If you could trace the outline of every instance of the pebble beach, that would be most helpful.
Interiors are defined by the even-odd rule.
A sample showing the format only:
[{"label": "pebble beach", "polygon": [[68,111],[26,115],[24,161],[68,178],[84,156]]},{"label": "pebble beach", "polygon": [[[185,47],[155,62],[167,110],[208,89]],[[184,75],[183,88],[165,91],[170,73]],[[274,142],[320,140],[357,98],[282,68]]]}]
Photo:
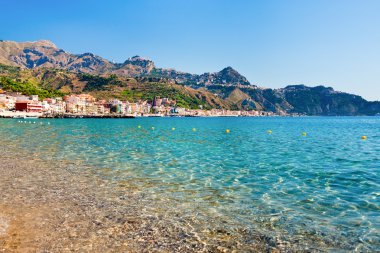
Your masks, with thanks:
[{"label": "pebble beach", "polygon": [[249,245],[243,245],[235,235],[236,231],[228,231],[220,227],[197,233],[194,228],[199,221],[193,220],[182,220],[182,227],[170,222],[170,217],[154,212],[149,215],[145,212],[140,212],[144,206],[144,197],[121,184],[117,186],[111,185],[108,181],[87,173],[73,172],[70,168],[76,166],[68,162],[61,167],[47,163],[37,158],[30,157],[21,159],[8,155],[2,150],[0,177],[0,252],[135,252],[220,252],[269,250],[268,246],[263,243],[265,239],[242,230],[240,236],[247,232],[245,240],[249,240]]}]

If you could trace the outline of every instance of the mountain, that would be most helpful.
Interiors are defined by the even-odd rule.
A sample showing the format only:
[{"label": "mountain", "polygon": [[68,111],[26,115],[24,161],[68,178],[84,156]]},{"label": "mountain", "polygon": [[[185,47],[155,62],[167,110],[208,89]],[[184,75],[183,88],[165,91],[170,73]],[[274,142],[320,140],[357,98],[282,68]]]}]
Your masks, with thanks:
[{"label": "mountain", "polygon": [[151,72],[148,75],[156,77],[162,77],[176,82],[177,83],[191,86],[196,87],[201,87],[220,84],[223,85],[234,85],[232,86],[241,85],[251,85],[247,79],[231,67],[227,67],[222,70],[218,72],[210,73],[206,73],[199,75],[193,74],[177,71],[173,69],[164,69],[156,68]]},{"label": "mountain", "polygon": [[43,68],[24,69],[0,64],[0,88],[4,90],[20,92],[28,95],[37,94],[42,98],[58,96],[62,96],[68,94],[88,93],[99,99],[117,98],[130,101],[146,100],[151,101],[157,96],[170,98],[176,100],[178,106],[186,108],[198,109],[201,106],[206,109],[217,108],[230,108],[227,102],[213,94],[203,89],[196,90],[186,86],[166,82],[162,82],[158,79],[148,77],[134,78],[119,76],[112,74],[96,75],[85,73],[77,73],[61,69]]},{"label": "mountain", "polygon": [[304,113],[308,115],[329,115],[333,116],[340,115],[374,115],[380,112],[380,102],[369,102],[359,96],[337,91],[330,87],[319,86],[315,87],[308,87],[304,85],[291,85],[293,86],[288,86],[282,89],[277,90],[284,98],[287,102],[293,106],[290,112],[300,113]]},{"label": "mountain", "polygon": [[107,98],[114,97],[131,100],[145,99],[152,100],[154,96],[169,97],[177,100],[178,105],[188,108],[197,108],[201,105],[205,108],[223,108],[228,109],[272,111],[281,115],[292,113],[311,115],[375,115],[380,113],[380,102],[369,102],[359,96],[333,90],[332,88],[323,86],[309,87],[302,85],[292,85],[279,89],[261,88],[251,84],[247,79],[230,66],[218,72],[206,73],[199,75],[156,67],[153,61],[139,56],[134,56],[121,63],[113,63],[91,53],[75,55],[58,48],[52,42],[44,40],[43,41],[18,43],[10,41],[0,41],[0,87],[27,93],[37,93],[44,97],[54,94],[78,93],[83,92],[90,93],[99,98]]},{"label": "mountain", "polygon": [[213,73],[207,73],[200,75],[197,81],[199,83],[203,83],[206,85],[219,84],[246,85],[250,85],[249,81],[243,76],[241,75],[235,70],[231,67],[226,67],[228,68],[225,68],[219,72]]},{"label": "mountain", "polygon": [[232,109],[247,110],[254,110],[271,111],[277,113],[281,115],[289,113],[292,113],[293,106],[286,101],[282,94],[275,90],[267,88],[261,88],[253,86],[241,86],[239,87],[235,86],[215,85],[211,85],[207,87],[209,91],[225,100],[230,104]]},{"label": "mountain", "polygon": [[58,48],[53,42],[44,40],[33,42],[26,42],[0,41],[0,63],[23,68],[52,68],[69,70],[73,72],[95,74],[106,74],[112,73],[120,76],[133,77],[141,77],[143,76],[160,78],[181,84],[190,84],[198,86],[206,86],[211,84],[242,85],[250,85],[247,79],[230,67],[228,67],[219,72],[213,73],[207,73],[200,75],[191,74],[169,69],[156,68],[153,61],[137,56],[132,57],[128,59],[123,63],[113,63],[91,53],[87,53],[75,55]]},{"label": "mountain", "polygon": [[371,102],[366,100],[359,96],[337,91],[330,87],[319,86],[315,87],[308,87],[304,85],[293,85],[278,89],[262,88],[246,86],[247,87],[229,87],[218,85],[213,85],[207,87],[210,92],[219,96],[231,104],[234,109],[252,110],[251,109],[271,111],[275,112],[279,114],[293,113],[309,115],[328,116],[343,116],[366,115],[375,115],[380,113],[380,101]]},{"label": "mountain", "polygon": [[72,71],[87,73],[99,73],[109,71],[113,66],[110,62],[102,58],[91,53],[86,53],[78,55],[71,54],[63,50],[56,47],[54,43],[46,40],[34,42],[26,42],[20,43],[9,41],[4,41],[0,42],[0,63],[1,63],[13,66],[18,66],[24,68],[42,68],[40,67],[65,69]]},{"label": "mountain", "polygon": [[135,77],[147,75],[155,68],[154,62],[150,60],[143,58],[139,56],[135,56],[126,60],[124,63],[120,64],[115,64],[113,70],[111,71],[110,72],[120,76],[124,76]]}]

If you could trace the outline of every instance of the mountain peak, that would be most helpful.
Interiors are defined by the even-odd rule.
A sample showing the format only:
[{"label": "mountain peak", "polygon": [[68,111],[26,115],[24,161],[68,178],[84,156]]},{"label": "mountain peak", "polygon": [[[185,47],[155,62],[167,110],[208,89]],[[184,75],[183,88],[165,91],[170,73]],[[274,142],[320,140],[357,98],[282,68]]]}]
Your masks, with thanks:
[{"label": "mountain peak", "polygon": [[38,40],[40,41],[32,42],[32,43],[37,45],[35,46],[42,46],[56,48],[58,47],[51,41],[49,40]]},{"label": "mountain peak", "polygon": [[141,57],[137,55],[134,56],[129,58],[124,62],[124,65],[128,65],[128,64],[136,66],[141,66],[139,67],[153,69],[155,67],[154,62],[148,59]]},{"label": "mountain peak", "polygon": [[136,55],[132,57],[131,57],[126,60],[126,62],[142,61],[147,61],[152,62],[152,61],[146,58],[139,56],[140,55]]},{"label": "mountain peak", "polygon": [[11,50],[18,50],[28,48],[42,47],[58,49],[56,45],[51,41],[47,40],[30,41],[22,42],[10,41],[4,40],[0,40],[0,47],[4,49],[6,48],[8,51]]},{"label": "mountain peak", "polygon": [[228,66],[223,69],[221,70],[224,71],[237,71],[230,66]]},{"label": "mountain peak", "polygon": [[129,58],[129,60],[145,60],[145,58],[138,56],[140,55],[136,55],[134,56]]},{"label": "mountain peak", "polygon": [[217,78],[222,81],[221,83],[238,85],[236,84],[245,85],[250,85],[249,81],[242,75],[237,71],[230,66],[227,67],[216,73]]},{"label": "mountain peak", "polygon": [[94,57],[98,57],[92,53],[88,52],[85,53],[83,53],[76,56],[83,57],[87,57],[85,56]]}]

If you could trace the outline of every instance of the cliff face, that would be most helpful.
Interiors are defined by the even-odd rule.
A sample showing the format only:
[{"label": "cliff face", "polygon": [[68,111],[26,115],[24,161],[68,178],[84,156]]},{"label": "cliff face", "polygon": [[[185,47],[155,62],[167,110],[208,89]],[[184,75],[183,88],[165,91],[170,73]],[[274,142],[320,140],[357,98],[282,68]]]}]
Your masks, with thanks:
[{"label": "cliff face", "polygon": [[292,112],[304,113],[310,115],[329,115],[333,116],[338,115],[374,115],[380,112],[380,102],[369,102],[359,96],[336,91],[329,87],[320,86],[314,87],[309,87],[302,85],[294,85],[292,86],[288,86],[279,90],[279,91],[289,103],[293,105]]}]

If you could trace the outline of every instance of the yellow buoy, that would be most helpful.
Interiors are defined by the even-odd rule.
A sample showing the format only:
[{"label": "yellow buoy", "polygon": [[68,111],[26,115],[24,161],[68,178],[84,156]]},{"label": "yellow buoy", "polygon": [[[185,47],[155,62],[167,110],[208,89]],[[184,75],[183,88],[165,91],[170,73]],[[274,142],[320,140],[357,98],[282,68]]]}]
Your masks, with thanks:
[{"label": "yellow buoy", "polygon": [[366,140],[368,138],[366,136],[362,136],[361,138],[362,140]]},{"label": "yellow buoy", "polygon": [[307,133],[306,132],[302,132],[302,136],[307,136]]},{"label": "yellow buoy", "polygon": [[196,128],[192,128],[192,131],[195,132],[196,130]]},{"label": "yellow buoy", "polygon": [[173,127],[172,130],[173,131],[176,129]]},{"label": "yellow buoy", "polygon": [[272,134],[272,130],[268,130],[267,132],[268,134]]},{"label": "yellow buoy", "polygon": [[226,133],[230,133],[230,130],[228,129],[226,129]]},{"label": "yellow buoy", "polygon": [[138,128],[141,128],[141,125],[138,125]]}]

